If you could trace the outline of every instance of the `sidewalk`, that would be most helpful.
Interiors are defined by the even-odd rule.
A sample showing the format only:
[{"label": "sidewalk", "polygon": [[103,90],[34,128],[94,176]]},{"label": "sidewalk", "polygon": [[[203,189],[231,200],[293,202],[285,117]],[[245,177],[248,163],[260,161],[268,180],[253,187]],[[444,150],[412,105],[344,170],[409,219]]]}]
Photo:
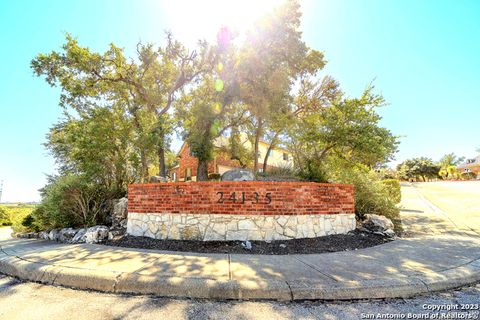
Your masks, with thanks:
[{"label": "sidewalk", "polygon": [[227,254],[201,254],[117,248],[98,245],[69,245],[29,239],[10,239],[0,240],[0,272],[28,280],[77,288],[113,292],[123,292],[166,296],[219,299],[267,299],[290,300],[313,299],[350,299],[404,297],[427,292],[448,289],[480,281],[480,236],[468,228],[460,228],[412,187],[403,187],[405,214],[408,230],[412,232],[413,238],[397,240],[380,246],[355,251],[320,254],[275,256]]}]

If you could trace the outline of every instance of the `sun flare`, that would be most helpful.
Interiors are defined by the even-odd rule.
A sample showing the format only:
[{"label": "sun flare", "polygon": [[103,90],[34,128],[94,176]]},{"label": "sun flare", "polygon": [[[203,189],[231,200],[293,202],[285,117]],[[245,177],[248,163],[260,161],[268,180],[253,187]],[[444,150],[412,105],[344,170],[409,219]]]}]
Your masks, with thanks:
[{"label": "sun flare", "polygon": [[181,0],[174,1],[162,2],[162,9],[168,20],[167,25],[177,38],[190,44],[194,43],[200,39],[205,39],[210,40],[214,39],[218,30],[223,26],[228,26],[231,30],[242,34],[259,18],[271,10],[283,1],[277,0],[253,0],[231,1],[209,0],[203,1]]}]

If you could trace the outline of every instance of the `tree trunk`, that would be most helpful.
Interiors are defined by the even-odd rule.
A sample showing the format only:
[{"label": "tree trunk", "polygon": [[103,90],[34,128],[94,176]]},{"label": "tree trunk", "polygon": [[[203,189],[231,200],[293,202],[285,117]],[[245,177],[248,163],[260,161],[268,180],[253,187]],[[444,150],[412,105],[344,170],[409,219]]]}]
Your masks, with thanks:
[{"label": "tree trunk", "polygon": [[273,137],[265,155],[263,163],[263,172],[265,172],[267,171],[269,155],[270,155],[271,151],[276,144],[277,142],[278,133],[275,133],[274,137]]},{"label": "tree trunk", "polygon": [[141,182],[144,183],[148,181],[149,176],[148,169],[148,165],[146,157],[145,152],[142,147],[141,151],[140,149],[141,167]]},{"label": "tree trunk", "polygon": [[[142,143],[141,142],[140,149],[141,170],[141,182],[143,183],[147,182],[149,177],[148,170],[148,164],[144,148],[143,147]],[[131,111],[132,115],[133,113],[134,125],[135,127],[140,134],[142,138],[140,139],[142,139],[144,134],[143,129],[140,123],[137,112],[135,111]]]},{"label": "tree trunk", "polygon": [[206,160],[202,160],[198,159],[197,171],[196,180],[199,181],[208,181],[208,161]]},{"label": "tree trunk", "polygon": [[161,146],[158,146],[157,152],[159,164],[159,176],[164,177],[166,177],[165,157],[165,150],[163,144],[163,142]]},{"label": "tree trunk", "polygon": [[258,163],[259,165],[258,159],[259,147],[259,143],[262,131],[262,121],[263,120],[259,119],[257,127],[255,131],[254,151],[254,169],[253,167],[254,174],[257,174],[258,170]]}]

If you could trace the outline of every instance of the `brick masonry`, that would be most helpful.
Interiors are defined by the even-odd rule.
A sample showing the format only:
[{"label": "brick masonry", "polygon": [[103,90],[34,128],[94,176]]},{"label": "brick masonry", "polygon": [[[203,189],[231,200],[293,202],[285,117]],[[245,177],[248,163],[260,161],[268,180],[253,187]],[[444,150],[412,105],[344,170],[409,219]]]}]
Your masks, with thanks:
[{"label": "brick masonry", "polygon": [[355,228],[354,202],[352,185],[299,182],[279,182],[248,181],[244,182],[188,182],[145,184],[133,184],[129,186],[128,199],[128,219],[127,232],[133,235],[164,239],[227,240],[276,240],[313,237],[331,234],[345,233]]},{"label": "brick masonry", "polygon": [[[188,144],[186,142],[182,147],[178,156],[179,158],[179,166],[170,170],[169,174],[173,177],[173,173],[176,173],[177,180],[185,181],[186,173],[186,169],[191,169],[191,177],[196,177],[197,173],[198,159],[192,155]],[[218,168],[219,165],[236,168],[240,168],[241,166],[240,162],[236,160],[229,159],[228,155],[224,153],[215,154],[215,159],[211,161],[208,161],[208,173],[219,173]]]},{"label": "brick masonry", "polygon": [[243,181],[241,182],[187,182],[144,184],[133,184],[129,186],[128,197],[128,212],[143,213],[181,213],[204,214],[232,214],[255,215],[287,215],[320,214],[354,213],[353,185],[309,183],[305,182],[283,182]]},{"label": "brick masonry", "polygon": [[[192,155],[188,143],[184,143],[178,155],[179,159],[179,165],[169,171],[169,175],[173,178],[174,173],[176,176],[176,181],[185,181],[186,175],[186,169],[191,169],[191,177],[196,177],[197,173],[198,159]],[[214,159],[207,162],[208,170],[208,174],[217,173],[221,173],[219,167],[220,166],[228,167],[233,168],[242,168],[241,163],[237,160],[232,159],[227,153],[217,151],[214,155]],[[263,167],[262,159],[258,159],[260,160],[259,167]],[[275,167],[268,165],[267,171]],[[250,166],[250,169],[254,168]]]}]

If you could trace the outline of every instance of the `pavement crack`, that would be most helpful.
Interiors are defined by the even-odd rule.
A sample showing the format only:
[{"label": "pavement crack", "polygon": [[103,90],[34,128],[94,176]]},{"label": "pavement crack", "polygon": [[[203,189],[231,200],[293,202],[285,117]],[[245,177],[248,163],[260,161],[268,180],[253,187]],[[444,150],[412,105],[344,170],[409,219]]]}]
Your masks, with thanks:
[{"label": "pavement crack", "polygon": [[442,272],[452,270],[457,268],[466,266],[476,261],[479,261],[480,259],[480,257],[476,258],[473,258],[475,259],[469,261],[462,264],[461,264],[451,267],[438,270],[437,272]]},{"label": "pavement crack", "polygon": [[334,277],[330,275],[325,273],[317,268],[315,266],[308,263],[304,261],[299,258],[293,256],[293,258],[305,265],[313,269],[321,274],[326,277],[336,282],[338,282],[338,280],[334,278]]},{"label": "pavement crack", "polygon": [[285,281],[285,282],[287,285],[289,289],[291,301],[294,301],[294,297],[292,289],[288,281]]},{"label": "pavement crack", "polygon": [[228,254],[228,266],[229,280],[232,280],[231,262],[231,256],[232,255]]},{"label": "pavement crack", "polygon": [[113,290],[114,294],[117,290],[117,286],[121,276],[125,273],[124,272],[120,272],[115,278],[115,279],[112,290]]},{"label": "pavement crack", "polygon": [[54,279],[53,279],[51,284],[54,285],[55,285],[55,282],[57,278],[61,271],[57,271],[55,274],[55,275]]},{"label": "pavement crack", "polygon": [[415,277],[415,279],[416,279],[422,283],[426,288],[428,292],[432,292],[430,288],[426,282],[420,278],[419,277]]}]

